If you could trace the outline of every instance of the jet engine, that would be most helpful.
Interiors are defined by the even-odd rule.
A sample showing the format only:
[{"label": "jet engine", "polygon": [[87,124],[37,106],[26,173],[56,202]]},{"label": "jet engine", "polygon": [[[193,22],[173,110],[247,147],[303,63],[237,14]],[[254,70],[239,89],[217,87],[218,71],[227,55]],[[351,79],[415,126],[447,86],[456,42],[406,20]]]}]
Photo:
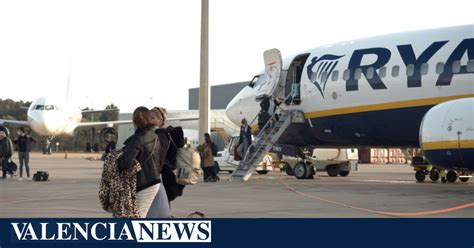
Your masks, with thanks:
[{"label": "jet engine", "polygon": [[114,142],[116,143],[118,139],[118,134],[117,130],[111,127],[106,127],[108,128],[103,128],[100,132],[101,137],[103,142],[106,144],[108,144],[113,141]]},{"label": "jet engine", "polygon": [[6,126],[0,125],[0,131],[4,131],[6,133],[7,137],[10,137],[10,132],[8,128]]},{"label": "jet engine", "polygon": [[447,170],[460,172],[463,174],[468,174],[474,171],[474,98],[463,98],[442,103],[429,110],[425,115],[421,124],[420,133],[420,144],[426,158],[434,167]]}]

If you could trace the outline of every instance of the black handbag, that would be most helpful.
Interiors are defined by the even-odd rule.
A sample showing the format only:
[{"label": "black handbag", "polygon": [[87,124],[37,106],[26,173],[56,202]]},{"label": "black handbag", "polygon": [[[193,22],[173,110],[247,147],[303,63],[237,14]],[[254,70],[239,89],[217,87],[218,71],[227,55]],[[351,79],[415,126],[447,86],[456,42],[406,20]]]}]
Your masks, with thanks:
[{"label": "black handbag", "polygon": [[49,173],[46,171],[37,171],[33,176],[33,180],[36,181],[47,181],[49,177]]},{"label": "black handbag", "polygon": [[17,164],[12,160],[10,159],[11,160],[7,163],[7,167],[8,165],[7,171],[10,171],[12,173],[16,172],[18,168]]}]

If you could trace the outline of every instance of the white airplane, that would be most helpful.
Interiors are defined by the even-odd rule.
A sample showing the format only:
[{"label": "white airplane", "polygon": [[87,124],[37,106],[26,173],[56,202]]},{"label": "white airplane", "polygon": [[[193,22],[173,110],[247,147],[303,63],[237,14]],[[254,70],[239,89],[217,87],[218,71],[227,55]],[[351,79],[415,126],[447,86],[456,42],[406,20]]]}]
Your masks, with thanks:
[{"label": "white airplane", "polygon": [[8,124],[18,126],[28,126],[39,135],[47,137],[52,137],[60,135],[67,135],[72,136],[76,127],[85,127],[104,126],[111,127],[115,124],[131,123],[131,120],[123,121],[95,122],[81,122],[83,113],[92,112],[103,112],[106,110],[92,111],[88,110],[82,111],[79,106],[74,105],[73,102],[65,98],[45,97],[40,97],[31,103],[27,111],[27,121],[11,120],[0,119],[0,125]]},{"label": "white airplane", "polygon": [[289,57],[282,61],[279,51],[275,49],[264,53],[266,71],[257,75],[227,106],[227,117],[239,126],[242,118],[252,121],[260,109],[258,101],[263,95],[286,100],[279,106],[284,110],[299,110],[304,112],[305,124],[291,124],[279,139],[278,144],[312,148],[319,147],[381,147],[422,148],[426,158],[434,167],[448,170],[448,181],[454,182],[459,177],[463,181],[467,181],[474,170],[474,24],[460,26],[386,35],[319,47]]},{"label": "white airplane", "polygon": [[[101,132],[102,135],[113,139],[117,137],[110,137],[110,135],[117,135],[117,133],[113,127],[115,125],[133,124],[132,120],[127,120],[92,122],[81,122],[83,113],[104,112],[108,110],[82,110],[70,100],[66,98],[48,97],[40,97],[31,103],[30,107],[28,108],[26,121],[0,119],[0,129],[9,132],[7,128],[3,125],[24,126],[29,126],[33,131],[51,141],[55,136],[64,135],[73,136],[75,128],[90,127],[105,127]],[[174,119],[172,118],[168,120],[193,120],[197,118],[186,118]],[[115,112],[119,110],[111,110]],[[50,150],[50,146],[46,149]]]}]

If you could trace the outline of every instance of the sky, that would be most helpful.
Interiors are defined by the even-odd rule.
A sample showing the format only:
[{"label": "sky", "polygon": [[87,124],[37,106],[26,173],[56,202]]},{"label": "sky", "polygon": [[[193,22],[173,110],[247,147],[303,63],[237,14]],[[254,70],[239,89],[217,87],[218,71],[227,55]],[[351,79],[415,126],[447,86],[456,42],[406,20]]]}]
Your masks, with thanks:
[{"label": "sky", "polygon": [[[185,110],[188,106],[188,89],[199,87],[200,53],[200,20],[201,0],[31,0],[0,0],[0,98],[31,101],[41,96],[66,96],[68,77],[70,82],[69,97],[73,99],[82,107],[101,109],[111,103],[118,105],[122,112],[129,112],[138,106],[162,106],[174,110]],[[474,23],[472,12],[472,2],[468,0],[434,1],[400,0],[396,1],[368,0],[336,0],[328,1],[306,0],[210,0],[209,33],[209,85],[217,85],[251,80],[253,76],[264,68],[263,53],[266,49],[279,48],[283,57],[312,48],[332,43],[392,33]]]}]

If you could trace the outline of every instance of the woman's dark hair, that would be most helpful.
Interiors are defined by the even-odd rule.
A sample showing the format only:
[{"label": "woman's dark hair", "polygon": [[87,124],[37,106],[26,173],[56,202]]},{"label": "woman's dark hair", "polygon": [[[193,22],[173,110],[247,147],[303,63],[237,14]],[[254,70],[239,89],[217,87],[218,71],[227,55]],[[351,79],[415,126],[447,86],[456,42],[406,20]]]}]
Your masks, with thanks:
[{"label": "woman's dark hair", "polygon": [[148,108],[142,106],[137,108],[136,108],[133,113],[133,122],[136,126],[136,127],[140,129],[144,129],[152,125],[149,120],[149,116],[150,112]]},{"label": "woman's dark hair", "polygon": [[206,144],[211,145],[209,144],[213,144],[213,142],[212,141],[209,133],[204,133],[205,140]]}]

